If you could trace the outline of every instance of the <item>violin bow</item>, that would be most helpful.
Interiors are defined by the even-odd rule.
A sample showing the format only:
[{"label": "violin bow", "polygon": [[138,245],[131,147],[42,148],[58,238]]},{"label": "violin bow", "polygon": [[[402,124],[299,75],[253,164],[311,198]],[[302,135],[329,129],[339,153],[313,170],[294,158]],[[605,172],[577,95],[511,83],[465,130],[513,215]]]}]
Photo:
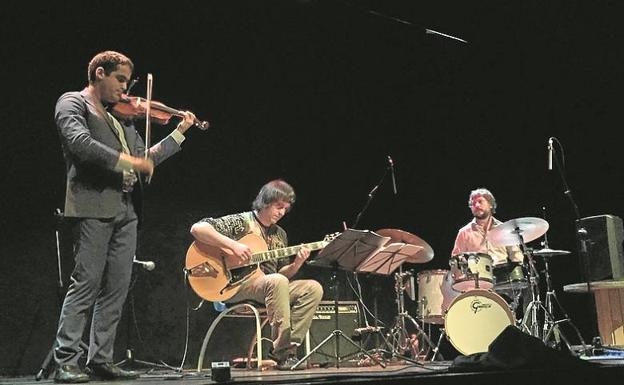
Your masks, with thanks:
[{"label": "violin bow", "polygon": [[[147,78],[147,89],[146,96],[147,100],[146,107],[146,114],[145,137],[145,151],[144,155],[145,159],[149,159],[149,151],[151,144],[151,121],[150,123],[151,109],[152,92],[153,84],[153,75],[150,73],[148,73]],[[146,183],[149,184],[151,180],[151,175],[146,176]]]}]

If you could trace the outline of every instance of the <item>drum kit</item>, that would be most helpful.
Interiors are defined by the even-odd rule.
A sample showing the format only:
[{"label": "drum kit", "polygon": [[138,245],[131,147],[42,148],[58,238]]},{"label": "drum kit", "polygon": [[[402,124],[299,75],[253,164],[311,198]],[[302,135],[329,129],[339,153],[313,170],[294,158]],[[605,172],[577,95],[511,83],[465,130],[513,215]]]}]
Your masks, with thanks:
[{"label": "drum kit", "polygon": [[[510,263],[493,266],[493,260],[488,254],[475,252],[452,256],[449,262],[450,270],[441,269],[420,271],[415,278],[412,272],[403,271],[402,265],[394,275],[397,315],[393,325],[384,338],[394,357],[401,357],[405,359],[435,360],[444,336],[459,353],[466,355],[487,351],[490,343],[508,326],[514,326],[552,346],[563,342],[573,352],[570,340],[562,333],[561,326],[565,322],[573,328],[581,344],[585,345],[580,333],[560,304],[553,289],[548,264],[549,258],[570,255],[569,251],[548,249],[546,234],[549,224],[541,218],[526,217],[509,220],[490,229],[486,236],[491,243],[498,246],[519,246],[525,258],[525,263]],[[432,261],[434,251],[425,241],[413,234],[397,229],[383,229],[375,232],[381,236],[390,237],[392,241],[417,245],[423,248],[417,255],[406,262],[420,264]],[[406,311],[404,292],[418,305],[415,319]],[[543,248],[538,250],[529,249],[525,244],[544,236]],[[541,301],[539,283],[542,276],[546,285],[545,300]],[[430,326],[438,326],[440,333],[436,344],[432,339]],[[406,331],[409,324],[416,330],[418,351],[414,350],[414,335]],[[522,319],[516,319],[520,298],[525,302]],[[535,257],[543,260],[543,268],[539,273],[535,263]],[[556,319],[554,312],[562,314],[564,318]]]}]

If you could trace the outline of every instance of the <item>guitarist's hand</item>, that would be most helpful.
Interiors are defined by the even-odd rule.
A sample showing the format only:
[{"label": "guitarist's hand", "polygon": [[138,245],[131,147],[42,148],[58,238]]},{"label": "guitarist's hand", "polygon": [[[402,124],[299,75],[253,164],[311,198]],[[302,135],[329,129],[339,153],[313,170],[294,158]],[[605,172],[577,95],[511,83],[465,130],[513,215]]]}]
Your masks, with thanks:
[{"label": "guitarist's hand", "polygon": [[305,261],[307,260],[310,255],[310,250],[302,246],[297,253],[295,258],[294,258],[293,262],[281,268],[279,272],[285,276],[290,279],[297,273]]},{"label": "guitarist's hand", "polygon": [[305,261],[307,260],[310,255],[310,250],[304,247],[302,247],[298,252],[295,259],[295,263],[298,267],[302,266]]},{"label": "guitarist's hand", "polygon": [[242,262],[247,263],[250,259],[252,255],[252,252],[250,248],[246,245],[242,243],[238,242],[237,242],[233,244],[231,249],[234,255],[239,258]]}]

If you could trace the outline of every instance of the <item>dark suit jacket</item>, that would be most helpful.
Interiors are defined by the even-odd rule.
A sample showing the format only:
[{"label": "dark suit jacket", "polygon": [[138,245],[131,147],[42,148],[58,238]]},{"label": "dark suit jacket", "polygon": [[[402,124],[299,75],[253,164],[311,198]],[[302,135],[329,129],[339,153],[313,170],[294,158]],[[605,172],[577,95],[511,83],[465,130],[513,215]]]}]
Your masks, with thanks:
[{"label": "dark suit jacket", "polygon": [[[84,90],[80,92],[69,92],[62,95],[57,102],[55,110],[55,119],[61,142],[66,165],[66,186],[65,217],[110,218],[118,214],[123,208],[122,201],[122,187],[123,173],[115,170],[122,147],[122,145],[115,128],[99,115],[95,106],[91,104]],[[170,135],[150,148],[150,154],[155,166],[180,150],[180,146]],[[143,156],[145,151],[145,143],[134,128],[123,126],[130,153],[135,156]],[[134,208],[140,208],[141,182],[133,191]]]}]

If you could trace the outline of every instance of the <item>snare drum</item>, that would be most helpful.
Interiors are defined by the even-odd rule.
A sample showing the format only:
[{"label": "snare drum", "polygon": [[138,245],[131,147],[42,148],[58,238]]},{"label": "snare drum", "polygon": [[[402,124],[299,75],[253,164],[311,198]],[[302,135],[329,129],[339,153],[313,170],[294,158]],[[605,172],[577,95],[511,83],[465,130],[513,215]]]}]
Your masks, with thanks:
[{"label": "snare drum", "polygon": [[452,289],[452,278],[449,270],[429,270],[420,272],[417,274],[418,288],[418,307],[417,314],[425,323],[440,324],[444,324],[444,314],[448,308],[453,299],[457,297],[460,293]]},{"label": "snare drum", "polygon": [[498,292],[519,291],[528,287],[527,275],[523,265],[519,263],[505,263],[505,264],[494,265],[494,290]]},{"label": "snare drum", "polygon": [[444,325],[447,337],[453,346],[461,353],[465,355],[481,352],[487,352],[490,344],[507,326],[514,325],[514,318],[509,306],[502,297],[491,291],[487,290],[476,289],[463,293],[454,299],[446,313]]},{"label": "snare drum", "polygon": [[451,258],[450,262],[451,272],[454,280],[453,289],[464,292],[470,290],[477,289],[476,281],[478,280],[478,289],[491,289],[493,286],[493,273],[492,269],[493,261],[489,255],[484,253],[462,253]]}]

